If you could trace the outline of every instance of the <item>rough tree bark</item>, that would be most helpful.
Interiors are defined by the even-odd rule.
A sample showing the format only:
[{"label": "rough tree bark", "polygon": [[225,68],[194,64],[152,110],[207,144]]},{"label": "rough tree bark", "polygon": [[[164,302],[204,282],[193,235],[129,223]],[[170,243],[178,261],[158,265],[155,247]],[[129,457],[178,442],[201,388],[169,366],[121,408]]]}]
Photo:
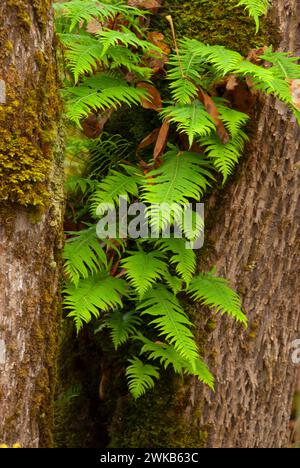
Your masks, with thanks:
[{"label": "rough tree bark", "polygon": [[[199,309],[194,314],[197,318],[200,342],[205,344],[206,358],[216,378],[216,390],[215,395],[197,381],[190,380],[183,384],[165,382],[165,397],[157,393],[148,406],[148,411],[143,411],[145,400],[135,404],[120,399],[111,429],[112,446],[148,446],[155,446],[184,447],[285,447],[289,445],[290,435],[289,425],[297,368],[292,364],[290,346],[291,342],[300,336],[300,292],[298,279],[300,272],[300,198],[299,194],[300,178],[300,132],[295,120],[283,105],[269,98],[263,104],[249,156],[240,168],[239,174],[226,190],[209,201],[208,220],[213,215],[213,222],[206,236],[207,252],[203,254],[200,269],[208,269],[216,265],[218,274],[226,276],[241,294],[244,308],[250,320],[250,327],[246,332],[230,320],[219,317],[217,328],[211,333],[207,333],[212,324],[206,322],[207,311]],[[281,35],[280,49],[300,54],[300,3],[296,0],[273,0],[273,15],[279,26]],[[133,415],[143,414],[141,418]]]},{"label": "rough tree bark", "polygon": [[53,44],[53,18],[50,0],[2,0],[0,7],[0,443],[12,444],[18,442],[24,447],[51,446],[52,402],[55,379],[55,362],[59,319],[58,304],[59,252],[62,244],[63,178],[60,128],[59,124],[60,102],[58,96],[57,76]]}]

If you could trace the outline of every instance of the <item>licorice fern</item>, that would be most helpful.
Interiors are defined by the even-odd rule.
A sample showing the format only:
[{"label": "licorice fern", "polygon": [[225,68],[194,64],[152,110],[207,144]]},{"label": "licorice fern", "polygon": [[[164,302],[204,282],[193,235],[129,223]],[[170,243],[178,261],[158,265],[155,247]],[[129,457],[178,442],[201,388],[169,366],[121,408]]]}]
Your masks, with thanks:
[{"label": "licorice fern", "polygon": [[[157,46],[148,40],[144,26],[147,13],[115,1],[71,0],[56,5],[59,34],[66,63],[66,85],[64,91],[67,114],[72,122],[83,127],[86,118],[94,114],[101,120],[105,112],[118,111],[123,106],[141,105],[156,111],[163,124],[160,130],[155,129],[146,139],[153,143],[153,135],[158,135],[159,151],[149,152],[147,145],[140,144],[137,151],[138,163],[131,143],[117,136],[102,137],[84,148],[89,152],[82,175],[73,175],[68,182],[68,191],[82,194],[83,222],[99,220],[111,206],[118,211],[120,199],[146,204],[147,223],[159,237],[155,239],[96,238],[96,227],[85,228],[78,233],[70,233],[64,252],[66,284],[64,290],[66,311],[74,318],[77,330],[94,319],[100,322],[99,330],[108,330],[115,350],[127,343],[133,344],[124,349],[127,361],[129,350],[136,349],[137,356],[130,355],[126,372],[129,388],[134,398],[139,398],[152,388],[159,377],[159,369],[172,367],[175,373],[193,375],[213,389],[214,380],[198,347],[191,318],[183,306],[187,300],[205,305],[215,312],[227,315],[246,327],[247,321],[238,294],[231,289],[226,279],[217,277],[213,271],[206,273],[196,272],[196,253],[191,248],[203,228],[203,218],[193,207],[221,177],[226,181],[238,162],[248,138],[245,130],[250,116],[237,110],[224,92],[230,79],[238,89],[241,84],[251,95],[259,91],[274,96],[287,104],[300,121],[299,104],[291,93],[292,81],[300,79],[298,59],[282,52],[273,52],[272,47],[258,53],[254,61],[220,45],[209,45],[187,37],[179,42],[179,49],[166,58]],[[245,7],[254,19],[258,30],[260,17],[266,13],[269,4],[268,0],[240,0],[239,5]],[[156,67],[166,72],[169,91],[164,87],[165,103],[154,85],[164,77],[162,72],[151,83]],[[183,212],[191,217],[192,223],[186,226],[182,219]],[[167,238],[160,237],[166,227],[174,229]],[[169,141],[165,138],[170,125],[172,129]],[[180,232],[181,238],[176,238],[176,229]]]},{"label": "licorice fern", "polygon": [[240,1],[237,6],[244,6],[245,8],[254,19],[255,20],[256,28],[257,33],[259,29],[259,23],[260,17],[267,14],[268,9],[270,5],[270,1],[268,0],[240,0]]}]

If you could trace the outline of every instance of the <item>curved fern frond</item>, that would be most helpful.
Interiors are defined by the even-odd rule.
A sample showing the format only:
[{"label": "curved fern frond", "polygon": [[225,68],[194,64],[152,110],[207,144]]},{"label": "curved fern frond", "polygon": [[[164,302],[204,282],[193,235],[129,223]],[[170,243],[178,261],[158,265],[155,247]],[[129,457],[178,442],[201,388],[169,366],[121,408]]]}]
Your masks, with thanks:
[{"label": "curved fern frond", "polygon": [[272,64],[273,64],[271,71],[273,75],[277,78],[282,79],[300,79],[300,74],[299,57],[290,56],[290,54],[278,51],[274,53],[271,45],[260,57],[262,59]]},{"label": "curved fern frond", "polygon": [[104,1],[92,0],[72,0],[68,2],[58,3],[54,3],[54,7],[58,15],[66,17],[70,19],[70,31],[74,30],[76,26],[83,22],[87,23],[95,18],[101,22],[114,19],[116,15],[123,14],[128,20],[135,16],[143,16],[143,14],[140,10],[118,3],[113,5]]},{"label": "curved fern frond", "polygon": [[191,330],[192,324],[183,309],[176,297],[162,285],[158,286],[146,293],[142,302],[137,308],[142,315],[149,315],[156,318],[149,323],[159,330],[159,335],[165,337],[168,343],[173,345],[180,355],[192,363],[198,358],[198,348]]},{"label": "curved fern frond", "polygon": [[152,285],[160,279],[167,268],[165,261],[165,256],[160,252],[156,251],[147,253],[148,252],[139,251],[134,253],[122,260],[121,265],[126,271],[126,276],[129,280],[130,283],[135,289],[141,299],[146,292],[150,289]]},{"label": "curved fern frond", "polygon": [[[110,205],[118,205],[120,197],[125,198],[128,200],[130,195],[134,196],[138,196],[138,187],[143,181],[143,174],[137,168],[127,165],[120,165],[120,168],[123,168],[124,173],[112,169],[109,174],[97,185],[92,197],[91,198],[91,210],[94,215],[101,216],[105,210],[105,206]],[[101,205],[103,205],[103,209],[101,209]]]},{"label": "curved fern frond", "polygon": [[141,324],[141,319],[133,312],[127,312],[123,313],[119,310],[113,310],[105,322],[111,330],[111,335],[112,341],[116,350],[129,339],[129,337],[137,332],[137,326]]},{"label": "curved fern frond", "polygon": [[203,105],[197,99],[190,104],[184,105],[178,104],[174,106],[166,107],[161,113],[164,117],[177,124],[178,130],[187,134],[190,147],[192,146],[195,137],[201,137],[209,135],[216,129],[215,124],[212,118]]},{"label": "curved fern frond", "polygon": [[130,106],[134,104],[139,104],[142,98],[146,96],[145,90],[141,88],[136,88],[129,86],[125,80],[110,73],[103,72],[93,76],[85,78],[78,86],[66,88],[64,92],[66,97],[67,115],[70,120],[78,124],[82,118],[87,117],[92,110],[104,110],[112,108],[117,108],[123,104]]},{"label": "curved fern frond", "polygon": [[118,306],[122,307],[122,301],[121,296],[126,293],[126,283],[124,280],[112,277],[107,273],[98,273],[86,279],[80,280],[77,286],[73,284],[67,284],[64,290],[65,297],[64,302],[65,307],[70,311],[68,316],[74,318],[77,331],[79,331],[83,324],[83,322],[87,323],[91,321],[92,316],[98,318],[101,310],[107,311]]},{"label": "curved fern frond", "polygon": [[192,294],[193,299],[198,300],[203,304],[216,309],[217,312],[226,313],[245,325],[247,324],[247,318],[241,309],[241,300],[237,293],[230,288],[227,280],[223,278],[217,277],[210,273],[203,273],[193,279],[187,289],[188,292]]},{"label": "curved fern frond", "polygon": [[128,29],[122,26],[122,31],[112,30],[113,29],[104,30],[100,30],[97,34],[101,43],[103,47],[103,56],[111,46],[116,46],[122,44],[126,47],[132,46],[136,48],[140,48],[143,53],[147,52],[151,52],[155,51],[160,52],[160,49],[149,41],[141,39],[134,33]]},{"label": "curved fern frond", "polygon": [[170,263],[176,265],[176,271],[187,284],[190,282],[195,272],[196,266],[196,257],[195,252],[191,249],[186,249],[186,240],[178,238],[170,238],[168,239],[160,239],[157,243],[158,248],[164,252],[172,252],[172,255],[170,259]]},{"label": "curved fern frond", "polygon": [[215,100],[216,106],[218,110],[220,119],[224,124],[226,128],[229,132],[232,138],[238,137],[240,133],[242,128],[247,124],[250,118],[247,114],[241,112],[234,109],[228,107],[221,102]]},{"label": "curved fern frond", "polygon": [[64,268],[69,280],[77,286],[80,278],[87,278],[92,273],[96,273],[100,269],[107,266],[107,259],[105,253],[99,244],[99,240],[97,237],[95,226],[90,227],[90,228],[76,232],[68,233],[73,235],[66,243],[64,248],[63,257],[65,261]]},{"label": "curved fern frond", "polygon": [[201,145],[203,145],[207,157],[212,159],[213,163],[216,168],[223,176],[224,184],[228,177],[232,172],[240,157],[244,149],[245,143],[248,139],[247,135],[241,130],[238,132],[227,144],[223,144],[220,139],[216,133],[200,140]]},{"label": "curved fern frond", "polygon": [[61,40],[67,47],[65,54],[68,66],[68,67],[72,72],[76,83],[81,75],[88,73],[92,73],[97,66],[99,59],[102,55],[103,47],[98,40],[86,34],[60,34],[59,36]]},{"label": "curved fern frond", "polygon": [[172,366],[175,372],[179,374],[188,373],[197,377],[202,382],[208,385],[212,389],[214,389],[214,379],[207,366],[202,359],[198,358],[195,361],[192,366],[189,361],[182,357],[174,347],[174,346],[158,342],[154,342],[145,337],[140,332],[135,338],[143,343],[143,345],[140,354],[147,354],[148,359],[158,360],[165,370],[170,366]]},{"label": "curved fern frond", "polygon": [[176,148],[166,153],[162,158],[162,164],[159,168],[152,171],[147,175],[146,182],[143,187],[142,200],[151,205],[151,224],[156,227],[160,227],[165,225],[164,221],[170,222],[170,209],[174,211],[174,217],[181,214],[182,210],[180,208],[184,206],[188,203],[190,198],[199,201],[201,196],[210,185],[210,181],[213,180],[210,164],[197,153],[187,152],[179,152]]},{"label": "curved fern frond", "polygon": [[144,395],[146,391],[154,387],[155,383],[154,379],[159,379],[158,368],[153,366],[149,364],[144,364],[141,360],[136,357],[129,360],[130,364],[126,370],[126,375],[128,379],[128,383],[129,389],[134,398],[137,399]]},{"label": "curved fern frond", "polygon": [[237,6],[244,6],[245,8],[249,13],[249,15],[253,17],[256,25],[256,32],[260,31],[259,30],[260,22],[259,24],[260,17],[267,14],[268,9],[270,5],[270,1],[268,0],[240,0]]}]

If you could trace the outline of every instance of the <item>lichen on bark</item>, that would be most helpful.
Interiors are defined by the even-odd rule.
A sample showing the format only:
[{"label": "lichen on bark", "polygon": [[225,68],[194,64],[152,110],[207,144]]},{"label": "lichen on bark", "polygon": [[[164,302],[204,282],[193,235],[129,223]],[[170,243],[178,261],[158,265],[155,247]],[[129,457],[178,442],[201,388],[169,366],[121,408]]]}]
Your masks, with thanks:
[{"label": "lichen on bark", "polygon": [[[36,20],[39,24],[38,28],[42,31],[49,15],[49,1],[45,2],[34,0],[34,10],[40,8],[40,12],[36,19],[27,3],[21,0],[7,2],[12,12],[12,18],[15,14],[19,25],[17,37],[13,37],[9,25],[4,24],[0,29],[1,55],[0,79],[4,80],[6,87],[6,101],[0,105],[0,200],[13,202],[26,206],[46,206],[49,195],[47,177],[53,161],[53,146],[57,137],[57,130],[56,123],[61,107],[58,91],[58,82],[55,65],[52,59],[52,44],[47,44],[46,49],[36,47],[33,55],[29,43],[34,40],[31,26]],[[23,70],[16,66],[14,47],[15,43],[20,43],[24,57],[28,62]]]}]

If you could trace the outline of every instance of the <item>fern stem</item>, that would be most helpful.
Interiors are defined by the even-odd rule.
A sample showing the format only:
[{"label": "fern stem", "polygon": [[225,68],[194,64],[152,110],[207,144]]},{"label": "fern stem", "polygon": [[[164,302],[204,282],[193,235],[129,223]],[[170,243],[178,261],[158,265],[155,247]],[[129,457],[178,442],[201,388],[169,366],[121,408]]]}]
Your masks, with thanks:
[{"label": "fern stem", "polygon": [[180,55],[179,50],[174,24],[173,19],[171,15],[167,15],[166,18],[170,25],[171,29],[174,46],[176,54],[178,58],[180,68],[182,76],[182,78],[185,78],[185,74],[184,73]]}]

